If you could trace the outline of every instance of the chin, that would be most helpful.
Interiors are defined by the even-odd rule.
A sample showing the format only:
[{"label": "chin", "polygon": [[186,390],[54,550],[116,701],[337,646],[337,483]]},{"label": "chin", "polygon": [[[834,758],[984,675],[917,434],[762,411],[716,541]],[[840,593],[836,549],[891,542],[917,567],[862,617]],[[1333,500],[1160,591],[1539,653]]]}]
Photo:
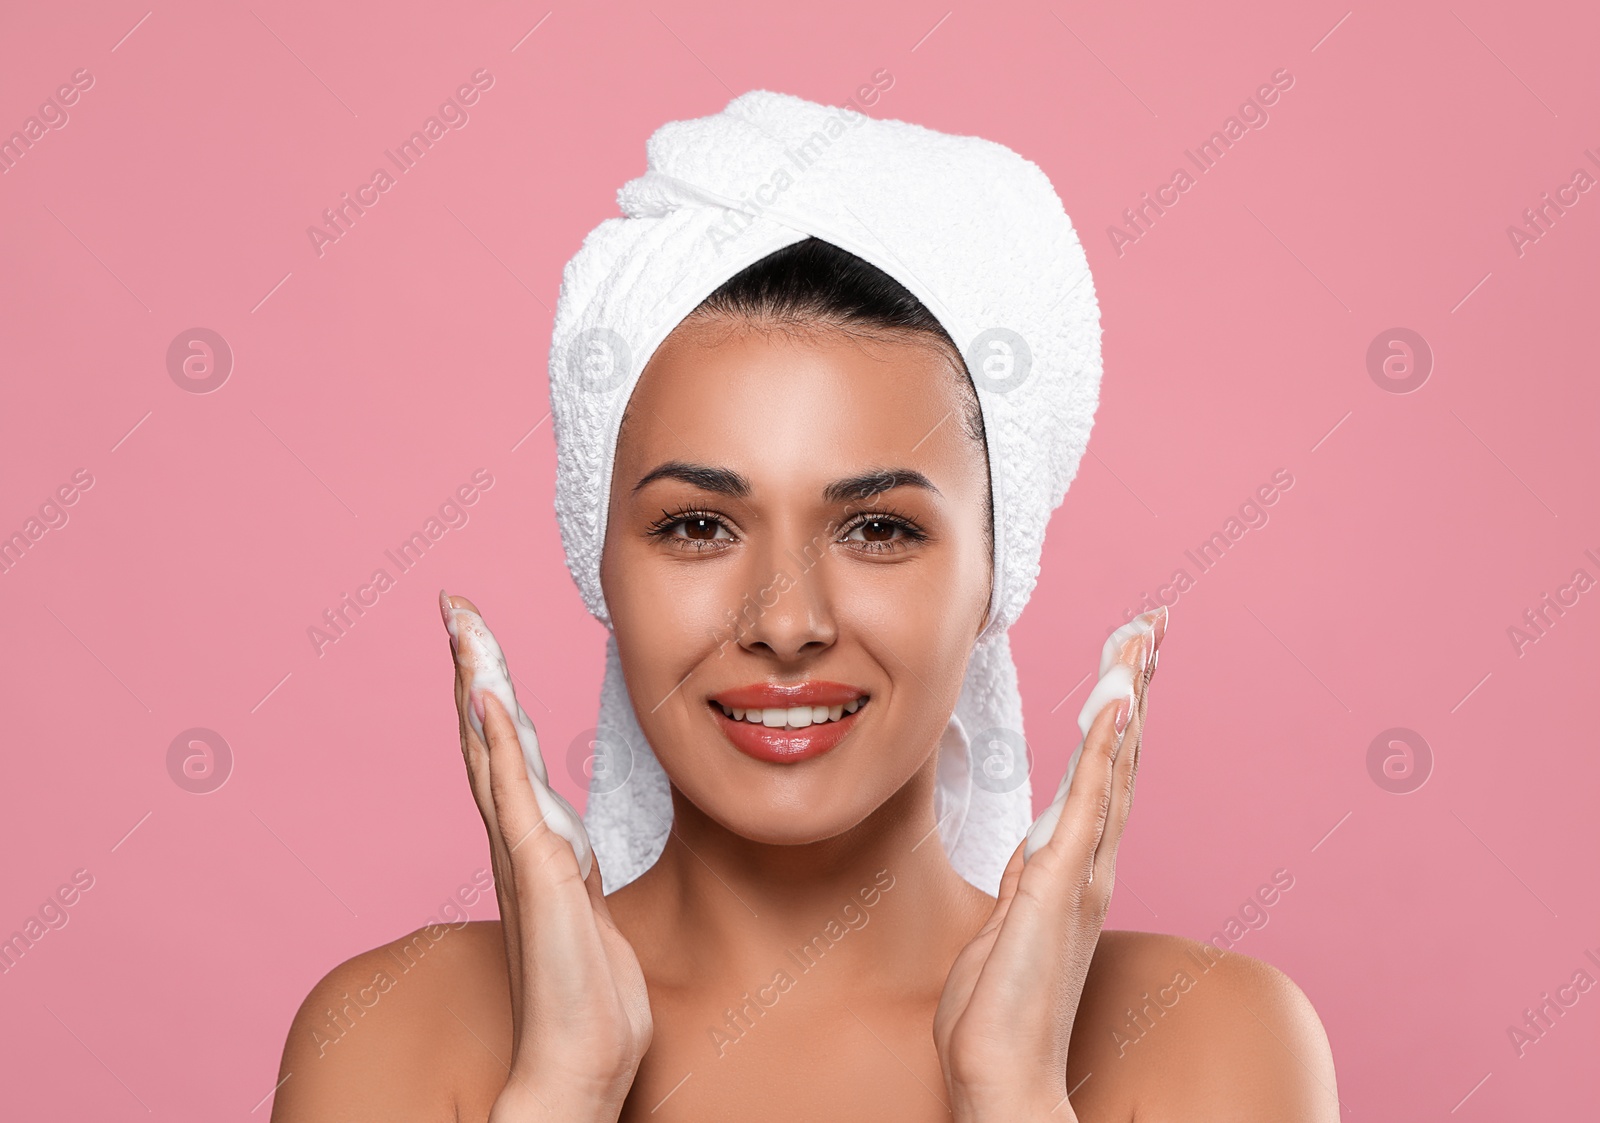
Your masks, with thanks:
[{"label": "chin", "polygon": [[748,787],[738,790],[719,784],[718,789],[699,798],[680,787],[697,808],[728,831],[754,843],[777,846],[801,846],[823,842],[844,834],[857,826],[881,805],[863,802],[854,807],[825,799],[795,801],[793,789],[756,791]]},{"label": "chin", "polygon": [[702,813],[727,830],[750,841],[770,845],[804,845],[825,841],[851,831],[885,804],[916,773],[919,761],[887,761],[880,745],[870,743],[877,738],[847,740],[835,750],[799,763],[776,764],[747,757],[719,737],[706,752],[702,733],[692,756],[660,761],[672,784]]}]

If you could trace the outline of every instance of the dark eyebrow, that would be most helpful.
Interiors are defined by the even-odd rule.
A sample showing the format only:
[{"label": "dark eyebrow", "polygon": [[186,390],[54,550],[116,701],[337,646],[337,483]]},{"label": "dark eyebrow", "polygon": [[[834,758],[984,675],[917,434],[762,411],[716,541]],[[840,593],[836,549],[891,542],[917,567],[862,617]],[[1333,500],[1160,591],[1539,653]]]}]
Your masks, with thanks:
[{"label": "dark eyebrow", "polygon": [[636,484],[633,489],[635,493],[656,479],[676,479],[706,491],[722,493],[741,498],[747,497],[750,491],[749,483],[742,475],[732,470],[678,461],[668,461],[647,472]]},{"label": "dark eyebrow", "polygon": [[[823,497],[826,502],[837,504],[852,501],[866,501],[878,494],[898,487],[911,486],[923,488],[937,495],[940,491],[922,472],[908,468],[884,468],[833,481],[824,488]],[[632,489],[635,493],[656,479],[675,479],[704,490],[747,499],[751,490],[748,480],[736,471],[681,461],[668,461],[647,472]]]},{"label": "dark eyebrow", "polygon": [[834,481],[823,489],[824,499],[830,503],[845,503],[853,500],[865,502],[882,492],[905,486],[912,486],[925,489],[936,495],[941,494],[932,482],[920,471],[906,468],[885,468]]}]

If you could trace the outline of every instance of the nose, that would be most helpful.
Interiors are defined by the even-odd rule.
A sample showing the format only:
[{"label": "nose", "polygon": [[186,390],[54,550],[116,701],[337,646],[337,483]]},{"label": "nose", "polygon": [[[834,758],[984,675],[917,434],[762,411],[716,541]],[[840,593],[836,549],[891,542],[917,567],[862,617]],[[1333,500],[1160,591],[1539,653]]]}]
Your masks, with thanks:
[{"label": "nose", "polygon": [[747,584],[743,616],[746,622],[740,638],[740,646],[750,652],[792,663],[826,651],[837,641],[837,622],[829,588],[826,546],[820,554],[813,543],[803,550],[789,548],[776,557],[766,556],[755,562],[755,579]]}]

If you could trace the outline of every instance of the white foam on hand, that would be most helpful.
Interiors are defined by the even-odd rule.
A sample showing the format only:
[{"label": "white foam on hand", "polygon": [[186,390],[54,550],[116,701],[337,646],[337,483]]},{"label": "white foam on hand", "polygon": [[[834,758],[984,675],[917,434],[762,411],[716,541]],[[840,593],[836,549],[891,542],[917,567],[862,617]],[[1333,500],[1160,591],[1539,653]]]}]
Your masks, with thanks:
[{"label": "white foam on hand", "polygon": [[1110,702],[1132,696],[1134,690],[1133,669],[1119,658],[1127,642],[1154,630],[1157,613],[1145,613],[1115,630],[1103,644],[1099,666],[1100,678],[1092,689],[1078,717],[1080,740],[1071,757],[1051,804],[1040,814],[1028,831],[1024,851],[1024,862],[1051,839],[1065,804],[1070,785],[1090,729],[1097,715]]},{"label": "white foam on hand", "polygon": [[[571,804],[551,788],[533,723],[516,699],[503,651],[482,617],[472,610],[451,605],[445,594],[441,593],[447,628],[455,643],[457,661],[472,671],[470,690],[492,694],[513,719],[525,767],[541,816],[550,830],[570,843],[577,859],[581,878],[587,880],[592,864],[592,847],[580,817]],[[468,706],[468,719],[484,746],[488,745],[487,735],[474,707]]]}]

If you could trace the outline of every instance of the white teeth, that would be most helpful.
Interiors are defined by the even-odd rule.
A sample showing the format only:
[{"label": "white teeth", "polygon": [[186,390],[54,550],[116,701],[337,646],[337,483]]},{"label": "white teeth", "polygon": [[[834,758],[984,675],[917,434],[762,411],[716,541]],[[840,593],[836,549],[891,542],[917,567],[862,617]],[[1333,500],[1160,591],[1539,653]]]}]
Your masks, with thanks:
[{"label": "white teeth", "polygon": [[725,715],[736,721],[746,721],[772,728],[784,728],[799,729],[810,725],[840,720],[845,714],[853,713],[865,703],[867,697],[861,697],[844,704],[831,706],[802,706],[741,709],[717,703]]}]

